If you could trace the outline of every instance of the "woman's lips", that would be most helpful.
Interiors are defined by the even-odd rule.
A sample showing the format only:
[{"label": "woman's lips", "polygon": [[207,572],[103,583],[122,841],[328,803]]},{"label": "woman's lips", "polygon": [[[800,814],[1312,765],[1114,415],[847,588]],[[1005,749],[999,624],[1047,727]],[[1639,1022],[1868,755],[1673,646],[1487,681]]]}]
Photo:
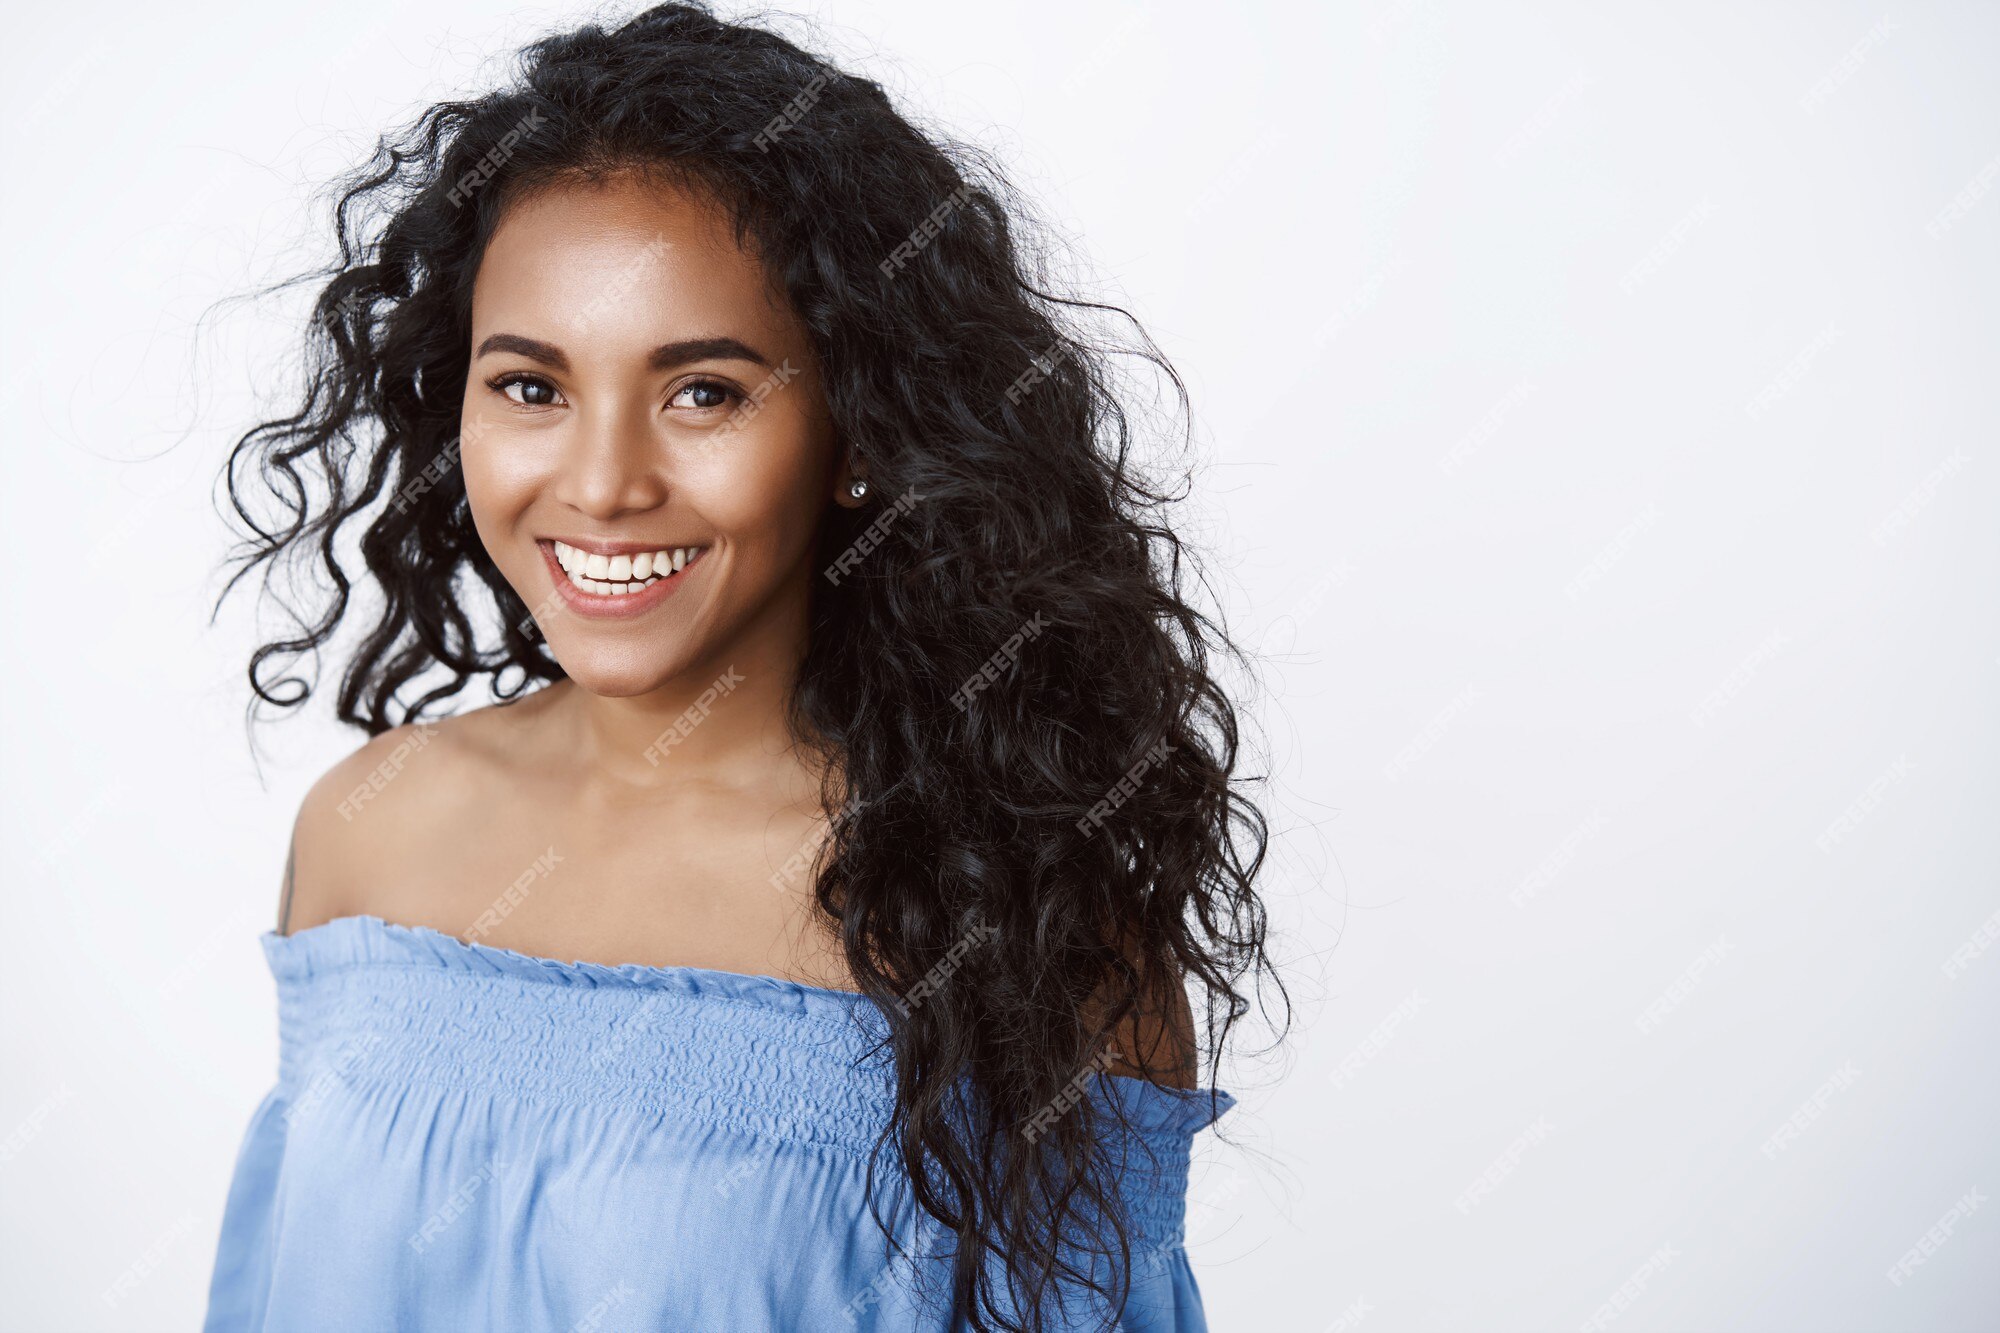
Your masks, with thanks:
[{"label": "woman's lips", "polygon": [[552,540],[538,540],[537,545],[551,574],[556,592],[568,609],[580,615],[595,619],[627,619],[641,616],[674,595],[707,556],[708,548],[700,548],[681,569],[670,575],[654,578],[651,583],[636,592],[621,594],[602,594],[589,591],[577,585],[559,561]]}]

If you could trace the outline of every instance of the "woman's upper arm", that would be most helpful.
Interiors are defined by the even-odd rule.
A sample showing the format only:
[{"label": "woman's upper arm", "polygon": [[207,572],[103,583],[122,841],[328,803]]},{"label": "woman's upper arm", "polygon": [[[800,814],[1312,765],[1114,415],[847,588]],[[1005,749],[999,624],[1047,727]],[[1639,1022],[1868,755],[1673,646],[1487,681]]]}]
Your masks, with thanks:
[{"label": "woman's upper arm", "polygon": [[350,761],[343,761],[318,779],[308,791],[295,818],[287,850],[278,911],[277,934],[288,935],[342,915],[337,888],[348,842],[338,826],[342,821],[341,799],[335,789],[346,780],[343,771]]},{"label": "woman's upper arm", "polygon": [[408,761],[406,747],[414,729],[405,725],[375,736],[325,772],[305,794],[294,823],[281,887],[277,932],[290,935],[359,910],[353,887],[367,882],[364,861],[372,842],[383,842],[396,820],[384,810],[397,804],[395,787],[376,776],[392,756]]},{"label": "woman's upper arm", "polygon": [[1196,1085],[1197,1052],[1191,1006],[1183,983],[1161,984],[1118,1025],[1109,1045],[1116,1058],[1107,1066],[1112,1073],[1129,1075],[1167,1086],[1187,1088]]}]

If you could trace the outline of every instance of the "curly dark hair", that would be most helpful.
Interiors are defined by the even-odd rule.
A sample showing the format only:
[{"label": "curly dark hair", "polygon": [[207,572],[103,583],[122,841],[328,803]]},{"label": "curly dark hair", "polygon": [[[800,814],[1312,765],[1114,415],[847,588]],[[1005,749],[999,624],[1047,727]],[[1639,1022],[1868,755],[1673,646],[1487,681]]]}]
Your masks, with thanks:
[{"label": "curly dark hair", "polygon": [[[473,275],[506,208],[530,189],[637,168],[707,190],[787,295],[819,358],[840,446],[865,469],[875,501],[855,511],[827,505],[812,596],[809,647],[789,707],[794,735],[828,757],[831,830],[812,898],[837,932],[856,984],[887,1016],[896,1101],[877,1156],[904,1172],[923,1211],[954,1236],[950,1302],[974,1328],[1042,1329],[1049,1301],[1081,1286],[1122,1311],[1133,1252],[1105,1139],[1117,1111],[1090,1098],[1053,1121],[1045,1114],[1134,1015],[1173,1012],[1194,983],[1204,1018],[1163,1064],[1213,1080],[1227,1036],[1274,973],[1255,878],[1266,854],[1267,825],[1239,769],[1239,713],[1218,679],[1223,658],[1249,663],[1187,586],[1205,584],[1164,511],[1184,494],[1134,457],[1146,434],[1127,366],[1148,373],[1186,417],[1187,393],[1170,364],[1122,309],[1053,293],[1049,258],[1025,248],[1024,209],[983,153],[919,132],[876,83],[847,75],[772,31],[669,3],[609,28],[594,23],[530,44],[503,90],[430,107],[334,188],[338,260],[316,273],[303,403],[236,442],[223,479],[247,536],[222,597],[258,565],[296,625],[253,654],[251,712],[302,705],[315,686],[292,669],[331,643],[356,591],[340,550],[350,522],[381,607],[340,678],[337,716],[373,735],[422,718],[482,675],[498,701],[564,676],[475,533],[460,473],[429,474],[455,439],[468,368]],[[1008,641],[1022,644],[1005,678],[972,693],[962,689]],[[916,1007],[896,997],[950,958],[952,978]],[[280,574],[307,574],[324,596],[306,611]],[[872,523],[878,546],[860,563],[836,561]]]}]

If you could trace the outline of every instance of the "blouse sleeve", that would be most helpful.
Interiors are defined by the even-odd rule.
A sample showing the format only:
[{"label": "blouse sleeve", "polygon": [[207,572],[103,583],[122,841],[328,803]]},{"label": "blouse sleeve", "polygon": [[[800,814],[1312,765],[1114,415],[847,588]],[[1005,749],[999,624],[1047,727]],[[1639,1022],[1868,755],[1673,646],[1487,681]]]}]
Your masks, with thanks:
[{"label": "blouse sleeve", "polygon": [[1231,1094],[1218,1090],[1165,1088],[1126,1078],[1111,1078],[1105,1094],[1120,1105],[1126,1127],[1121,1137],[1126,1146],[1123,1186],[1135,1227],[1128,1299],[1116,1326],[1120,1333],[1205,1333],[1207,1326],[1202,1298],[1184,1245],[1186,1197],[1194,1138],[1236,1104]]},{"label": "blouse sleeve", "polygon": [[[1068,1290],[1050,1304],[1052,1328],[1111,1328],[1120,1333],[1205,1333],[1208,1327],[1201,1294],[1185,1248],[1186,1195],[1195,1136],[1236,1104],[1231,1094],[1219,1090],[1166,1088],[1118,1075],[1100,1078],[1093,1093],[1107,1113],[1103,1119],[1128,1222],[1129,1272],[1126,1299],[1114,1322],[1106,1323],[1113,1309],[1104,1296]],[[1106,1288],[1116,1290],[1116,1267],[1093,1247],[1092,1270]],[[996,1269],[996,1287],[1005,1281]]]},{"label": "blouse sleeve", "polygon": [[227,1198],[211,1282],[204,1333],[229,1333],[262,1327],[268,1300],[277,1191],[286,1135],[285,1102],[281,1087],[273,1087],[254,1111],[242,1141]]}]

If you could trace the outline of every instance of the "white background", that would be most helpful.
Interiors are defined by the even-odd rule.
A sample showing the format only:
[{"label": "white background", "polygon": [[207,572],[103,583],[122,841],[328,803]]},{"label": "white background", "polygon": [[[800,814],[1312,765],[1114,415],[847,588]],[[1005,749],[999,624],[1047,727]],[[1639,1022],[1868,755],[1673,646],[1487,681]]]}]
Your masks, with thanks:
[{"label": "white background", "polygon": [[[1206,457],[1198,514],[1236,629],[1272,657],[1261,701],[1282,837],[1268,883],[1297,1018],[1279,1053],[1232,1067],[1231,1145],[1205,1135],[1189,1232],[1213,1327],[1228,1330],[1574,1329],[1611,1301],[1615,1330],[2000,1328],[2000,947],[1972,956],[2000,927],[2000,636],[1995,414],[2000,321],[2000,11],[1991,5],[1302,3],[1226,6],[843,0],[818,6],[823,48],[888,84],[920,117],[992,148],[1187,375]],[[198,1323],[236,1142],[276,1068],[273,993],[255,937],[272,922],[289,821],[308,782],[362,738],[314,714],[260,732],[261,770],[243,730],[250,599],[208,623],[226,538],[210,490],[234,434],[284,401],[301,297],[216,306],[319,259],[325,231],[308,193],[425,103],[487,86],[514,45],[583,11],[403,0],[304,6],[213,2],[117,13],[48,5],[12,20],[5,56],[5,474],[5,1087],[0,1096],[0,1298],[12,1329],[186,1329]],[[1972,1190],[1985,1200],[1898,1286],[1888,1271]]]}]

